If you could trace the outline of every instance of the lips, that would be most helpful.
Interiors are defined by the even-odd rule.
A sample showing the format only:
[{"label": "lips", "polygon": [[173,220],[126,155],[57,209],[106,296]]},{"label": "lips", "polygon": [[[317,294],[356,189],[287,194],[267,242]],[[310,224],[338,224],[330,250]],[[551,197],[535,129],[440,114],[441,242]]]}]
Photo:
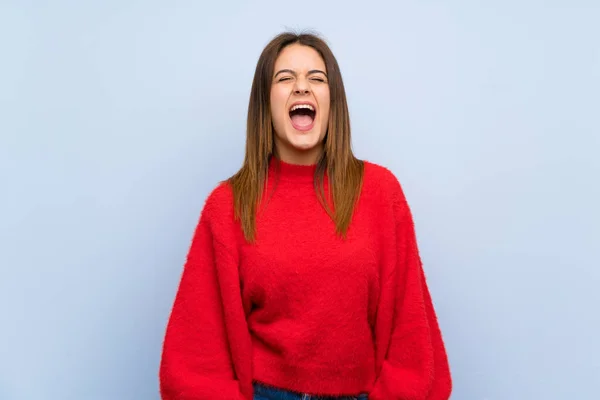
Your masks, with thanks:
[{"label": "lips", "polygon": [[315,122],[316,116],[316,107],[313,103],[304,101],[305,102],[296,102],[292,104],[289,110],[289,114],[292,125],[296,130],[304,132],[309,131],[313,128]]}]

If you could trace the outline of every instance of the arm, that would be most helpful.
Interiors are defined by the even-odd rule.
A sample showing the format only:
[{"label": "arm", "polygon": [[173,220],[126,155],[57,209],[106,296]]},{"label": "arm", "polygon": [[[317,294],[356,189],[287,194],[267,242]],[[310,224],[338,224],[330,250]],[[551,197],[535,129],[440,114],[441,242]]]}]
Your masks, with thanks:
[{"label": "arm", "polygon": [[452,385],[447,356],[442,337],[422,266],[418,250],[412,215],[397,180],[394,201],[394,208],[396,220],[396,238],[397,244],[396,267],[386,283],[395,286],[396,299],[394,303],[393,326],[387,354],[380,373],[369,398],[373,400],[449,400]]},{"label": "arm", "polygon": [[[208,218],[204,212],[195,231],[167,326],[159,374],[161,399],[166,400],[201,400],[205,399],[238,400],[243,398],[232,365],[229,342],[225,324],[224,304],[221,298],[226,297],[221,289],[217,268],[237,268],[235,257],[230,254],[224,254],[225,249],[215,241]],[[234,305],[225,304],[229,309]]]}]

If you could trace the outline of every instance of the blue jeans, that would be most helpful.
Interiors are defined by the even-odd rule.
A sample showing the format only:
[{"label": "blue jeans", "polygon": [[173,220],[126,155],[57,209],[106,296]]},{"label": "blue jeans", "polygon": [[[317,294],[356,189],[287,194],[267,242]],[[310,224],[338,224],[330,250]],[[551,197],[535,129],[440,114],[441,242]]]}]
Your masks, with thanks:
[{"label": "blue jeans", "polygon": [[298,393],[272,387],[258,383],[254,383],[254,400],[368,400],[368,394],[362,394],[354,396],[331,396],[311,395],[302,393]]}]

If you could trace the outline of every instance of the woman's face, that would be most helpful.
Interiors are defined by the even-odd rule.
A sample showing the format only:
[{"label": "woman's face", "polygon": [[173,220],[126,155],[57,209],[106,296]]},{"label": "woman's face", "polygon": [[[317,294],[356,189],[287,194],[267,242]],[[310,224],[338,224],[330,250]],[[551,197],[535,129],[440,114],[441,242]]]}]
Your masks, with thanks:
[{"label": "woman's face", "polygon": [[316,162],[323,148],[323,140],[327,130],[328,124],[330,104],[330,94],[325,64],[318,52],[311,47],[298,44],[292,44],[283,49],[276,60],[270,96],[270,104],[273,124],[275,132],[275,143],[280,158],[285,162],[296,164],[311,164]]}]

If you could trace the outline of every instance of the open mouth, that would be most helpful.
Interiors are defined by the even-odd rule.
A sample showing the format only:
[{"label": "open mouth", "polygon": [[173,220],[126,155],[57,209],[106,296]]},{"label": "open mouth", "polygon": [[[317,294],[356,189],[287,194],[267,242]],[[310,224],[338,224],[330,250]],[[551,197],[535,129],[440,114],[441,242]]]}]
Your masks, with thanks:
[{"label": "open mouth", "polygon": [[306,104],[296,104],[291,107],[289,113],[290,118],[293,125],[295,129],[302,131],[306,131],[310,130],[313,126],[315,121],[316,111],[315,107],[311,104],[304,103]]}]

